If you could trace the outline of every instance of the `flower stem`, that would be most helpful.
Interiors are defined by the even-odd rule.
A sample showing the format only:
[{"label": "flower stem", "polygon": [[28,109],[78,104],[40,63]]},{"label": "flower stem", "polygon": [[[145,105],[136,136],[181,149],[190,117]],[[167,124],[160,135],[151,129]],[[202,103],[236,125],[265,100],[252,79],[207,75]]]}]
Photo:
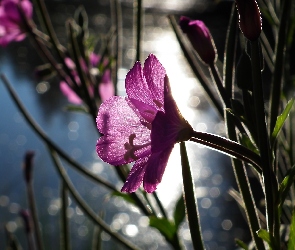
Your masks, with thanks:
[{"label": "flower stem", "polygon": [[142,0],[134,0],[134,7],[136,7],[136,15],[135,13],[136,25],[133,27],[136,27],[136,61],[140,61],[141,49],[142,32],[143,16]]},{"label": "flower stem", "polygon": [[[251,235],[254,243],[257,249],[261,250],[265,249],[263,241],[261,238],[259,238],[256,232],[260,229],[260,224],[257,210],[255,202],[252,193],[251,188],[245,167],[245,165],[240,161],[235,159],[231,159],[232,163],[233,170],[238,187],[241,195],[243,206],[247,219]],[[235,72],[234,73],[235,56],[237,37],[237,12],[236,8],[235,3],[233,3],[232,10],[232,14],[230,19],[230,23],[228,29],[225,48],[225,52],[223,73],[223,82],[227,93],[230,98],[232,97],[234,90],[234,86],[233,84]],[[230,140],[237,141],[237,136],[235,127],[235,123],[232,116],[225,112],[225,120],[228,137]]]},{"label": "flower stem", "polygon": [[138,249],[137,246],[133,245],[134,244],[130,242],[119,234],[115,232],[112,231],[108,224],[107,224],[88,206],[76,190],[74,186],[68,176],[66,172],[62,166],[57,154],[57,153],[54,149],[49,146],[49,150],[51,154],[51,157],[56,168],[64,183],[71,194],[76,201],[79,206],[92,221],[97,224],[106,232],[111,236],[113,237],[129,249]]},{"label": "flower stem", "polygon": [[52,148],[64,159],[73,167],[78,171],[80,172],[92,180],[100,184],[113,191],[118,192],[120,191],[114,186],[114,185],[110,183],[98,176],[94,174],[90,171],[82,166],[77,162],[71,158],[61,149],[52,141],[49,138],[36,122],[34,120],[29,113],[25,108],[21,102],[15,91],[13,89],[7,79],[4,75],[0,76],[3,82],[14,102],[17,106],[19,110],[23,115],[25,119],[31,127],[36,133],[46,144]]},{"label": "flower stem", "polygon": [[[273,236],[274,230],[274,200],[275,192],[277,192],[277,188],[272,180],[272,170],[270,148],[269,140],[267,132],[266,121],[262,83],[260,64],[260,47],[258,39],[257,41],[251,41],[251,65],[252,69],[253,89],[254,104],[255,110],[256,123],[258,139],[258,143],[262,164],[261,164],[263,176],[265,197],[266,206],[267,224],[268,229],[271,236]],[[275,249],[275,243],[272,243],[272,244]]]},{"label": "flower stem", "polygon": [[68,190],[64,181],[61,181],[61,198],[62,202],[61,215],[61,226],[62,230],[61,237],[61,249],[68,250],[72,249],[71,248],[70,243],[70,234],[69,223],[67,215],[68,203]]},{"label": "flower stem", "polygon": [[26,183],[28,200],[30,211],[32,216],[32,220],[34,225],[35,241],[36,240],[37,249],[43,250],[44,248],[42,241],[42,237],[40,228],[39,223],[37,212],[36,204],[34,195],[32,182],[31,181]]},{"label": "flower stem", "polygon": [[186,149],[185,142],[181,142],[180,145],[180,150],[182,167],[183,183],[183,194],[187,213],[188,221],[189,226],[194,249],[200,250],[204,250],[204,246],[201,231],[199,217],[197,202],[195,194],[195,190],[194,183],[189,163]]},{"label": "flower stem", "polygon": [[247,148],[235,142],[225,138],[215,135],[207,133],[199,132],[194,131],[190,140],[203,145],[224,153],[241,160],[251,164],[258,173],[260,174],[262,173],[261,164],[261,160],[259,156],[255,153]]}]

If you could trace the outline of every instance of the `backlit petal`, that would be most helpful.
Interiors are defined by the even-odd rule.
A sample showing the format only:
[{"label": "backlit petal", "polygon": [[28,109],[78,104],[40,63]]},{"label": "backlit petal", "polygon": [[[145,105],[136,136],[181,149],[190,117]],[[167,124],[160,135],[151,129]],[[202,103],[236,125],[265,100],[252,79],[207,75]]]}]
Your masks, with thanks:
[{"label": "backlit petal", "polygon": [[174,144],[172,145],[161,152],[157,153],[153,153],[150,157],[147,163],[146,170],[143,181],[143,185],[146,192],[150,193],[155,191],[159,183],[161,182],[169,157],[174,146]]},{"label": "backlit petal", "polygon": [[[97,126],[99,130],[103,135],[98,141],[96,147],[99,157],[103,160],[111,164],[116,165],[126,164],[135,160],[136,159],[126,159],[124,158],[126,151],[125,145],[129,140],[131,135],[135,133],[135,137],[133,141],[134,145],[144,145],[150,143],[150,130],[143,124],[141,119],[136,115],[127,99],[123,97],[113,96],[103,103],[100,107],[97,118]],[[150,145],[147,145],[135,152],[135,157],[140,158],[150,154]]]},{"label": "backlit petal", "polygon": [[140,186],[143,180],[144,175],[146,170],[147,162],[149,158],[150,157],[145,157],[141,159],[140,159],[135,163],[130,171],[130,172],[125,183],[121,190],[123,192],[131,193],[136,191]]}]

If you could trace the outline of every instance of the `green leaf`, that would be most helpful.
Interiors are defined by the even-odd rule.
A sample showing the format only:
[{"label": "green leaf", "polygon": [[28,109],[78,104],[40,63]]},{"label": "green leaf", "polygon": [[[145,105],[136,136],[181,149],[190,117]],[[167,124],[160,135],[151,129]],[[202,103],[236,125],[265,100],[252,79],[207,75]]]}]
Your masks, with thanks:
[{"label": "green leaf", "polygon": [[265,230],[263,229],[261,229],[257,231],[258,236],[266,242],[267,242],[270,247],[271,247],[271,237],[269,233]]},{"label": "green leaf", "polygon": [[257,148],[246,134],[241,134],[240,137],[240,141],[242,145],[254,152],[259,155],[259,151],[258,148]]},{"label": "green leaf", "polygon": [[174,218],[174,222],[177,229],[178,229],[179,226],[183,220],[185,216],[185,206],[183,196],[181,195],[176,204],[173,216]]},{"label": "green leaf", "polygon": [[248,248],[247,244],[246,244],[242,241],[238,239],[235,239],[236,244],[240,247],[245,250],[248,250]]},{"label": "green leaf", "polygon": [[277,137],[287,118],[288,117],[294,102],[294,101],[293,97],[288,103],[285,108],[281,115],[278,116],[277,119],[273,132],[271,138],[271,145],[273,146]]},{"label": "green leaf", "polygon": [[159,230],[159,231],[168,241],[172,241],[177,231],[177,229],[173,222],[172,222],[165,218],[158,218],[154,216],[150,216],[152,217],[149,217],[150,221],[150,226],[155,228]]},{"label": "green leaf", "polygon": [[294,234],[295,236],[295,209],[293,212],[292,219],[290,227],[289,241],[288,244],[288,250],[294,250],[295,248],[295,239]]},{"label": "green leaf", "polygon": [[114,192],[112,192],[111,195],[112,196],[120,197],[129,203],[133,204],[133,205],[137,206],[137,204],[135,200],[133,199],[131,195],[124,193],[116,191]]},{"label": "green leaf", "polygon": [[65,108],[66,111],[79,112],[88,114],[89,112],[87,108],[83,105],[66,105]]},{"label": "green leaf", "polygon": [[281,208],[287,196],[291,186],[292,185],[295,174],[295,166],[294,166],[290,169],[289,169],[280,185],[279,190],[279,205]]}]

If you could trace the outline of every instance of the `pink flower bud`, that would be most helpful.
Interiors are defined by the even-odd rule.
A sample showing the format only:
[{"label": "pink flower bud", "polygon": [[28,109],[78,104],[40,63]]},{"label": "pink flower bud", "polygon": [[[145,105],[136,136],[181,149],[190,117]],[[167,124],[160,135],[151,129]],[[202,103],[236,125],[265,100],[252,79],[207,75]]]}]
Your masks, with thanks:
[{"label": "pink flower bud", "polygon": [[236,0],[236,5],[238,10],[239,16],[239,23],[240,29],[246,38],[252,41],[254,41],[258,39],[260,35],[262,28],[262,21],[259,8],[257,3],[256,0]]},{"label": "pink flower bud", "polygon": [[180,19],[179,24],[183,32],[186,33],[193,47],[197,53],[200,59],[206,64],[211,64],[215,62],[217,53],[216,52],[216,48],[210,32],[206,26],[202,21],[198,20],[192,20],[187,17],[183,16]]}]

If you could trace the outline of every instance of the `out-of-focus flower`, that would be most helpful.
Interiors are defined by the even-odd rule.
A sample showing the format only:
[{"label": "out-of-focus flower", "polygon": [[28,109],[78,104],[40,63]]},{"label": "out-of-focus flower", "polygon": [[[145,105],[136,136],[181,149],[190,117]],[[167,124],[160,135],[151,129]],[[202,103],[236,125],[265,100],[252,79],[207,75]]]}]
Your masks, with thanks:
[{"label": "out-of-focus flower", "polygon": [[257,2],[254,0],[236,0],[236,5],[238,10],[239,16],[239,25],[242,32],[246,38],[252,41],[254,41],[258,39],[260,35],[262,28],[262,21],[259,8]]},{"label": "out-of-focus flower", "polygon": [[215,62],[217,53],[216,52],[216,48],[210,32],[206,26],[203,21],[197,20],[192,20],[187,17],[183,16],[180,19],[179,24],[183,32],[187,34],[187,36],[193,47],[199,56],[200,59],[206,64],[211,64]]},{"label": "out-of-focus flower", "polygon": [[172,96],[170,88],[169,81],[164,68],[155,56],[151,54],[146,60],[142,69],[140,62],[136,62],[134,66],[127,74],[125,84],[126,90],[128,97],[123,97],[113,96],[101,105],[97,117],[97,126],[99,130],[103,135],[98,141],[96,148],[99,157],[103,160],[115,166],[135,162],[121,191],[130,193],[136,191],[143,181],[143,188],[148,192],[152,192],[156,190],[158,184],[160,183],[170,155],[175,143],[189,139],[193,130],[180,113]]},{"label": "out-of-focus flower", "polygon": [[[99,94],[102,101],[104,101],[113,96],[115,91],[114,86],[111,79],[111,73],[110,69],[106,69],[103,73],[99,80],[98,87]],[[73,90],[73,86],[70,86],[66,81],[60,81],[60,89],[63,94],[67,97],[69,102],[79,105],[83,102],[76,92]],[[89,74],[97,74],[97,71],[96,71],[98,63],[100,62],[100,56],[93,53],[90,53],[89,60],[90,64],[88,67],[85,62],[80,62],[82,68],[85,72],[89,70]],[[67,66],[71,71],[73,77],[78,86],[80,86],[81,82],[76,70],[76,66],[74,62],[69,58],[65,58],[65,62]],[[94,86],[88,86],[88,90],[91,97],[95,96],[94,95]]]},{"label": "out-of-focus flower", "polygon": [[5,46],[13,41],[20,41],[24,39],[26,35],[26,31],[24,27],[24,23],[23,16],[28,20],[32,19],[32,15],[33,9],[32,3],[28,0],[2,0],[0,3],[0,46]]}]

